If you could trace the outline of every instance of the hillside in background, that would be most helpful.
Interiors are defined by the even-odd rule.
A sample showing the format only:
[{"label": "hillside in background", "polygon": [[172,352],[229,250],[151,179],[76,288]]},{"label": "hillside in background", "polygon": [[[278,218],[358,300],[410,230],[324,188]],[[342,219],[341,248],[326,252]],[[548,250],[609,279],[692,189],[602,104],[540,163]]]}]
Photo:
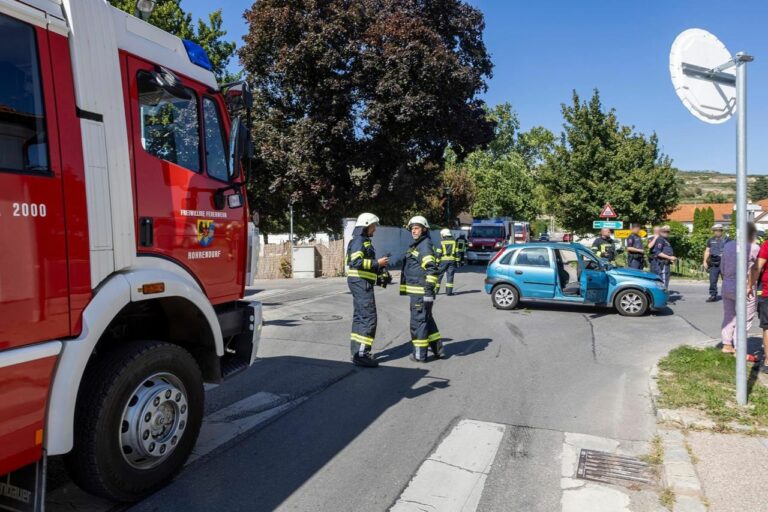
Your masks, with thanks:
[{"label": "hillside in background", "polygon": [[[682,192],[680,197],[680,201],[685,203],[708,202],[717,203],[734,201],[736,194],[736,178],[735,174],[728,174],[715,171],[679,171],[679,177],[682,187]],[[748,176],[748,187],[752,185],[758,176]]]}]

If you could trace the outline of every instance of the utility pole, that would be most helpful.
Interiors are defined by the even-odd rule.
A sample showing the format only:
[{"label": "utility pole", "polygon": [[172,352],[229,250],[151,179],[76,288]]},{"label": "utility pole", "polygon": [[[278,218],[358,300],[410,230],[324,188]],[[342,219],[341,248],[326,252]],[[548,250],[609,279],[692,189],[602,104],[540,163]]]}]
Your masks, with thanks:
[{"label": "utility pole", "polygon": [[446,198],[446,218],[447,226],[450,230],[452,226],[450,205],[452,190],[449,186],[444,187],[444,191]]}]

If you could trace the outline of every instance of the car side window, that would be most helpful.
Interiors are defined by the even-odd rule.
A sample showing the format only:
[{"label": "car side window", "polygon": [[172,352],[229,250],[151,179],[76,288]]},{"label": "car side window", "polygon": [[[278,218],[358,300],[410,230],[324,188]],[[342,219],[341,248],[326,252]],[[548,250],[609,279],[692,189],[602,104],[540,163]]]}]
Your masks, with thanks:
[{"label": "car side window", "polygon": [[503,256],[499,263],[503,265],[509,265],[512,259],[517,251],[516,249],[513,249]]},{"label": "car side window", "polygon": [[534,248],[529,248],[521,249],[514,264],[519,266],[550,267],[550,258],[548,249],[544,247],[538,247]]},{"label": "car side window", "polygon": [[203,99],[203,113],[205,137],[205,147],[207,172],[209,176],[222,181],[228,181],[230,176],[225,140],[225,136],[218,108],[214,100],[205,96]]},{"label": "car side window", "polygon": [[41,80],[38,61],[35,31],[32,26],[0,14],[0,31],[3,35],[4,44],[0,54],[0,135],[0,171],[17,172],[35,174],[46,174],[50,172],[48,158],[48,141]]},{"label": "car side window", "polygon": [[187,89],[192,98],[186,99],[174,97],[161,88],[149,73],[142,71],[138,73],[138,84],[142,147],[149,153],[159,158],[173,163],[195,172],[201,171],[200,152],[200,140],[197,96],[192,90]]},{"label": "car side window", "polygon": [[595,257],[588,253],[584,252],[579,252],[585,269],[592,270],[600,270],[600,265],[599,261]]}]

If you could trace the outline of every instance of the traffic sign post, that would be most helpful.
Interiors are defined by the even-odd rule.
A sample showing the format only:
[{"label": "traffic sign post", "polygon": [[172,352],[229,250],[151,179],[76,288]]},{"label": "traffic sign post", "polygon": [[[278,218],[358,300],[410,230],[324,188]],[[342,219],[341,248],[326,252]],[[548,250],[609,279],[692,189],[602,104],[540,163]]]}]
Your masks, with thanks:
[{"label": "traffic sign post", "polygon": [[[747,378],[746,365],[747,335],[746,331],[747,259],[744,255],[748,254],[746,193],[747,189],[746,168],[747,149],[746,126],[746,113],[747,86],[746,65],[754,57],[740,52],[733,57],[725,46],[712,33],[699,29],[689,29],[678,35],[673,44],[670,54],[670,73],[676,93],[687,109],[698,119],[711,124],[724,123],[736,113],[737,119],[737,191],[736,204],[737,218],[736,337],[736,400],[739,405],[747,405]],[[735,75],[725,71],[735,67]]]},{"label": "traffic sign post", "polygon": [[593,229],[601,229],[605,228],[614,229],[622,229],[624,224],[623,221],[608,221],[594,220],[593,223]]}]

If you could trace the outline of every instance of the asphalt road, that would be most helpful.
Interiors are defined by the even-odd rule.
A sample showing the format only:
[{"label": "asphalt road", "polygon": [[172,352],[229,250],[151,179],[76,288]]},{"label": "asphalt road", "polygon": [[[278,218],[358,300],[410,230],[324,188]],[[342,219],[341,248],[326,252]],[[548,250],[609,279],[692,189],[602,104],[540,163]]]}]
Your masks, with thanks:
[{"label": "asphalt road", "polygon": [[[280,405],[278,412],[230,433],[218,448],[202,454],[169,486],[130,509],[136,512],[167,510],[202,511],[385,511],[395,504],[424,462],[463,419],[503,426],[503,435],[477,493],[480,511],[560,511],[562,494],[560,479],[564,437],[571,434],[587,434],[629,443],[647,442],[656,429],[648,393],[648,372],[657,359],[677,345],[718,337],[722,303],[706,304],[707,288],[703,283],[673,281],[671,307],[642,318],[625,318],[608,309],[526,304],[512,312],[495,310],[483,290],[480,266],[458,272],[455,297],[438,296],[434,315],[446,342],[447,359],[420,365],[409,360],[408,299],[398,295],[396,286],[377,292],[379,327],[375,348],[382,365],[379,369],[360,369],[349,364],[348,336],[352,305],[344,279],[260,282],[252,296],[265,304],[265,324],[258,362],[246,372],[207,392],[206,415],[229,410],[257,392],[272,398],[258,413]],[[106,510],[107,504],[69,506],[62,501],[48,510]]]}]

